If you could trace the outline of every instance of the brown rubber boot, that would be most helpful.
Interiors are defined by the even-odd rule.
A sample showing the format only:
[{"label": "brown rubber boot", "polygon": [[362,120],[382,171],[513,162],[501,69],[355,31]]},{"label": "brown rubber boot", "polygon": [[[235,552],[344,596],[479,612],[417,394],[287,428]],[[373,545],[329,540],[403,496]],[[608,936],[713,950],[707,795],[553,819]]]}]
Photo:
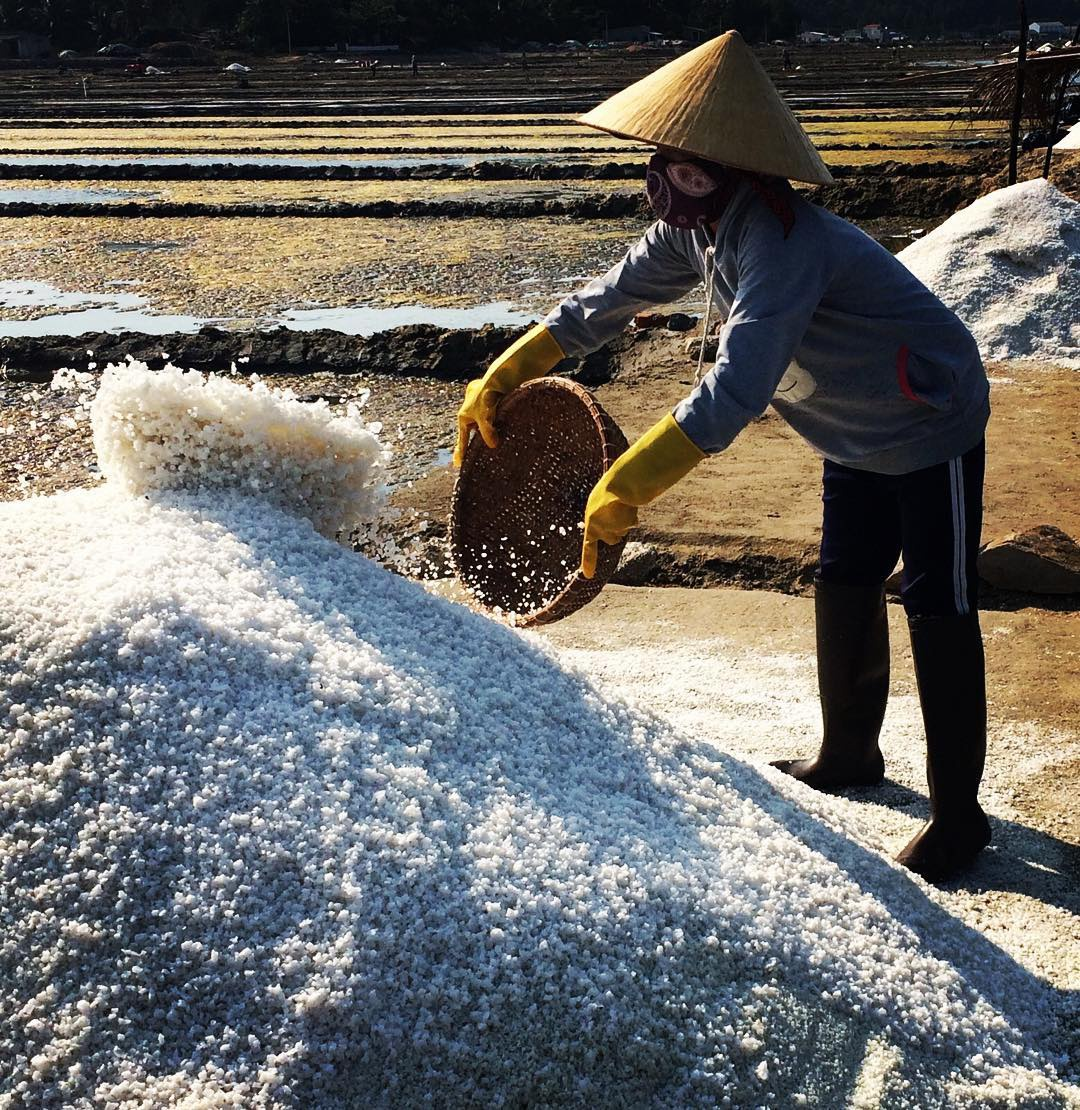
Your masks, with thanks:
[{"label": "brown rubber boot", "polygon": [[930,819],[897,857],[897,861],[934,884],[949,878],[968,866],[992,838],[989,823],[976,798],[986,756],[986,711],[984,654],[977,613],[967,615],[909,619],[910,635],[927,744],[927,773],[930,797]]},{"label": "brown rubber boot", "polygon": [[879,784],[884,776],[884,762],[878,743],[888,695],[890,661],[887,620],[883,586],[868,587],[841,585],[818,580],[815,585],[815,608],[818,679],[823,721],[823,739],[819,753],[812,759],[775,761],[772,765],[812,787],[824,791]]}]

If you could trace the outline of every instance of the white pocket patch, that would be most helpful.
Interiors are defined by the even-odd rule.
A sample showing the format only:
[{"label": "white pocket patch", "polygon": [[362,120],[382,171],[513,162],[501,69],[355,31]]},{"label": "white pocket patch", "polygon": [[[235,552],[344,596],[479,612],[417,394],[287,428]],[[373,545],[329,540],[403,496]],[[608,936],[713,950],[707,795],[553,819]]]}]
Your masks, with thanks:
[{"label": "white pocket patch", "polygon": [[804,401],[813,395],[816,390],[816,382],[810,373],[796,362],[792,360],[783,376],[774,395],[774,400],[780,400],[792,404]]}]

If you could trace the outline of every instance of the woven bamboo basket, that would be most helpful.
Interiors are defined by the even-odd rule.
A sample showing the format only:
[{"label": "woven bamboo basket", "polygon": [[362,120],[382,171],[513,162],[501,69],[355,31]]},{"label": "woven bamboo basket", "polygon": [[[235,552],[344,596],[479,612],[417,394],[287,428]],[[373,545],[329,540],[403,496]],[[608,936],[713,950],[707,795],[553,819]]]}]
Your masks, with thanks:
[{"label": "woven bamboo basket", "polygon": [[566,379],[550,377],[527,383],[503,398],[494,420],[501,442],[492,450],[475,433],[466,452],[454,490],[450,524],[451,548],[457,574],[473,596],[484,606],[522,627],[559,621],[597,596],[617,568],[624,544],[599,546],[596,576],[586,580],[579,571],[584,513],[590,491],[606,470],[627,447],[625,435],[586,389]]}]

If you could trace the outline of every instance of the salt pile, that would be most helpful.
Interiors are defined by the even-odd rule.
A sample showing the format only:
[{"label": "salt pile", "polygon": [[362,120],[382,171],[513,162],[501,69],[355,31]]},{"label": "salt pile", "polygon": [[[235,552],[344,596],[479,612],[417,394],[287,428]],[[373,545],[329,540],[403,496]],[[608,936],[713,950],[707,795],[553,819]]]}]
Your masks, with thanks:
[{"label": "salt pile", "polygon": [[[99,488],[0,506],[5,555],[0,570],[0,1090],[11,1106],[272,1107],[531,1105],[632,1106],[1076,1106],[1053,1067],[1054,1001],[1041,983],[942,910],[924,888],[850,835],[830,801],[747,766],[600,692],[533,639],[439,598],[318,534],[334,530],[346,477],[370,486],[378,465],[369,430],[357,425],[338,477],[293,403],[263,392],[244,400],[233,384],[131,370],[112,374],[94,404],[95,438],[116,479]],[[265,464],[291,481],[292,505],[259,476]],[[325,504],[296,461],[296,443],[331,495]],[[296,419],[304,434],[267,432]]]},{"label": "salt pile", "polygon": [[905,248],[898,257],[954,311],[972,331],[987,359],[1034,358],[1080,368],[1080,205],[1041,178],[991,192],[959,212],[922,239]]}]

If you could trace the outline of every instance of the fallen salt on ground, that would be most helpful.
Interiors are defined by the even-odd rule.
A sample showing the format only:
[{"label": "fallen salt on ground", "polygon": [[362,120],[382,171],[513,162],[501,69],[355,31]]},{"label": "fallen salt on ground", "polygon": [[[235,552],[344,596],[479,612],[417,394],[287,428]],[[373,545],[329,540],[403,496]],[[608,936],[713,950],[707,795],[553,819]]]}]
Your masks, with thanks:
[{"label": "fallen salt on ground", "polygon": [[[981,1106],[1076,1104],[1045,1054],[1055,1022],[1047,988],[942,909],[928,891],[859,840],[827,798],[806,810],[775,787],[785,784],[614,700],[533,640],[401,580],[319,534],[375,509],[379,451],[370,428],[235,383],[110,370],[94,407],[95,435],[108,485],[0,507],[6,554],[0,576],[0,913],[0,1080],[15,1097],[41,1107],[128,1100],[133,1105],[343,1105],[360,1096],[375,1104],[768,1105]],[[317,450],[319,427],[335,447]]]},{"label": "fallen salt on ground", "polygon": [[976,337],[984,357],[992,359],[1034,358],[1080,368],[1080,204],[1040,177],[984,195],[897,256],[961,318]]}]

